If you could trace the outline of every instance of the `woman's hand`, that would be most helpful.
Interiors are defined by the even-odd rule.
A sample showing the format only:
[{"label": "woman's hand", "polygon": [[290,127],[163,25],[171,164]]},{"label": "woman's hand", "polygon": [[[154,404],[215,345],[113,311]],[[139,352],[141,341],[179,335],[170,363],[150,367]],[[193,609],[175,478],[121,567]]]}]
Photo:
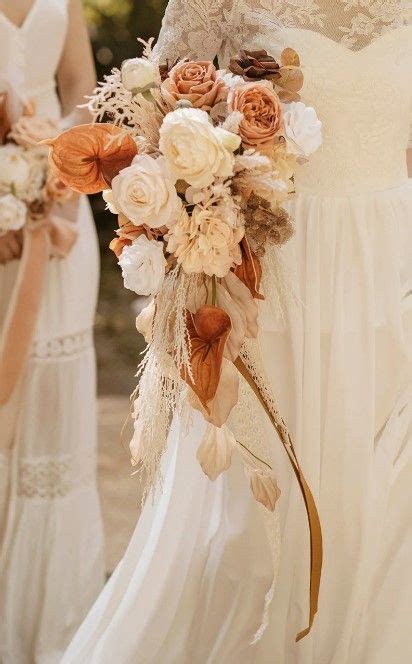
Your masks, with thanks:
[{"label": "woman's hand", "polygon": [[12,260],[17,259],[21,257],[23,243],[23,235],[21,230],[19,231],[10,231],[0,236],[0,264],[4,264]]}]

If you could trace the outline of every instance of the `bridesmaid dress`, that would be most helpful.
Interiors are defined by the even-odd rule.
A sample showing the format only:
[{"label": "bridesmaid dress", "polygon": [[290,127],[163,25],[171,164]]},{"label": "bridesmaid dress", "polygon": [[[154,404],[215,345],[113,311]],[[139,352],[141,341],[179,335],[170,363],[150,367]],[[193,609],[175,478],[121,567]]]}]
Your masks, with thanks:
[{"label": "bridesmaid dress", "polygon": [[[50,261],[41,309],[28,363],[20,385],[9,402],[0,408],[0,584],[0,664],[52,664],[59,662],[63,651],[103,584],[103,541],[100,508],[96,484],[95,361],[92,332],[98,285],[98,250],[93,220],[86,198],[80,200],[77,222],[79,233],[77,242],[67,259]],[[68,14],[67,0],[35,0],[22,28],[18,28],[0,13],[0,72],[24,98],[34,100],[39,114],[59,120],[61,113],[55,85],[55,76],[66,37]],[[0,329],[3,321],[18,269],[18,261],[0,267]]]},{"label": "bridesmaid dress", "polygon": [[[64,664],[394,664],[412,662],[412,524],[410,515],[412,458],[412,182],[407,178],[406,157],[412,113],[412,26],[408,24],[408,3],[395,0],[366,1],[338,0],[170,0],[157,50],[162,61],[183,57],[213,59],[217,54],[222,65],[243,47],[264,48],[275,55],[288,45],[300,53],[305,80],[301,98],[316,108],[324,127],[324,145],[296,177],[296,196],[288,206],[296,224],[296,236],[281,250],[283,279],[266,284],[259,341],[247,347],[257,375],[264,364],[282,412],[293,431],[305,475],[316,497],[323,526],[325,555],[319,607],[311,635],[295,644],[296,633],[307,625],[309,551],[304,511],[298,489],[287,471],[277,438],[262,420],[257,402],[244,390],[229,426],[239,440],[256,449],[257,439],[269,446],[282,491],[278,505],[282,541],[276,540],[276,523],[270,529],[278,573],[269,593],[274,574],[260,512],[248,494],[245,478],[237,464],[212,484],[203,476],[194,457],[205,427],[196,413],[188,430],[176,417],[163,461],[164,486],[157,505],[148,500],[126,554],[73,641],[63,660]],[[250,645],[264,610],[265,594],[269,625],[258,644]],[[266,271],[275,276],[277,263],[269,250],[264,259]]]}]

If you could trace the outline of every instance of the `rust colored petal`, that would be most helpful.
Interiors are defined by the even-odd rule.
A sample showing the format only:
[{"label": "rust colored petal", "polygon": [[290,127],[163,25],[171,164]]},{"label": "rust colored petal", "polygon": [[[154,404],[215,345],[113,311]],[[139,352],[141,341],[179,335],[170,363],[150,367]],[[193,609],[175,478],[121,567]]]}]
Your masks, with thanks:
[{"label": "rust colored petal", "polygon": [[119,258],[125,246],[130,246],[134,240],[143,234],[147,234],[145,228],[142,226],[137,226],[130,221],[123,215],[119,215],[119,228],[116,232],[118,237],[114,238],[110,243],[109,247]]},{"label": "rust colored petal", "polygon": [[241,264],[235,267],[234,273],[248,288],[254,298],[262,300],[265,298],[259,292],[262,275],[262,270],[259,258],[253,253],[246,239],[241,240],[242,262]]},{"label": "rust colored petal", "polygon": [[50,158],[53,166],[59,177],[67,186],[80,193],[89,194],[97,193],[110,186],[112,179],[121,170],[130,165],[137,152],[137,146],[130,136],[114,125],[101,123],[76,126],[66,131],[53,140],[47,141],[51,148]]},{"label": "rust colored petal", "polygon": [[230,316],[224,311],[218,307],[205,305],[194,314],[186,310],[186,323],[191,345],[191,356],[190,361],[194,380],[184,372],[182,377],[197,395],[202,404],[206,407],[208,402],[214,398],[219,384],[225,345],[231,329],[231,323]]}]

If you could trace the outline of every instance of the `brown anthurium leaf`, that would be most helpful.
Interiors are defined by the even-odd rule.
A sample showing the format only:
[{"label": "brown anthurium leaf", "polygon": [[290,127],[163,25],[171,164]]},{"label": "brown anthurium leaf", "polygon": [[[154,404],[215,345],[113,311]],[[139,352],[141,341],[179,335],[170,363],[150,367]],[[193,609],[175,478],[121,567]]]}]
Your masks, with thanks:
[{"label": "brown anthurium leaf", "polygon": [[219,307],[204,305],[194,315],[186,309],[186,324],[191,346],[191,355],[190,360],[193,379],[183,370],[182,377],[195,393],[203,405],[207,408],[207,403],[213,399],[216,393],[220,380],[224,349],[226,342],[231,330],[231,323],[230,316]]},{"label": "brown anthurium leaf", "polygon": [[234,273],[248,288],[255,299],[263,300],[264,296],[259,293],[259,290],[262,277],[262,270],[259,258],[253,253],[247,240],[244,238],[241,242],[242,263],[234,268]]},{"label": "brown anthurium leaf", "polygon": [[135,141],[118,127],[110,124],[98,123],[76,126],[66,131],[56,138],[45,142],[51,147],[50,156],[51,163],[57,174],[64,184],[74,190],[86,194],[97,193],[109,187],[113,178],[123,169],[130,165],[138,150]]}]

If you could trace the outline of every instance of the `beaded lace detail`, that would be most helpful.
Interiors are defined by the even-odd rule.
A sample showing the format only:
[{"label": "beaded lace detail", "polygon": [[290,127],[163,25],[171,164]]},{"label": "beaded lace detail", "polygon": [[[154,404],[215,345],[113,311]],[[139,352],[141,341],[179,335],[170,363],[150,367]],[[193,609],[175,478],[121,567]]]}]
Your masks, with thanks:
[{"label": "beaded lace detail", "polygon": [[318,32],[352,50],[360,50],[386,32],[397,28],[410,21],[410,3],[403,0],[312,0],[170,0],[166,11],[162,30],[157,47],[158,56],[172,60],[178,57],[203,57],[213,59],[217,54],[224,65],[233,53],[252,42],[254,38],[265,33],[270,34],[281,27],[306,29]]},{"label": "beaded lace detail", "polygon": [[77,333],[58,338],[41,341],[36,341],[33,345],[31,353],[31,359],[43,361],[52,361],[57,359],[61,360],[68,359],[72,359],[92,347],[92,330],[86,330]]},{"label": "beaded lace detail", "polygon": [[18,487],[17,492],[19,496],[30,499],[36,498],[49,500],[64,497],[74,490],[94,484],[95,458],[94,450],[82,450],[74,454],[55,456],[25,457],[19,462],[18,476]]}]

